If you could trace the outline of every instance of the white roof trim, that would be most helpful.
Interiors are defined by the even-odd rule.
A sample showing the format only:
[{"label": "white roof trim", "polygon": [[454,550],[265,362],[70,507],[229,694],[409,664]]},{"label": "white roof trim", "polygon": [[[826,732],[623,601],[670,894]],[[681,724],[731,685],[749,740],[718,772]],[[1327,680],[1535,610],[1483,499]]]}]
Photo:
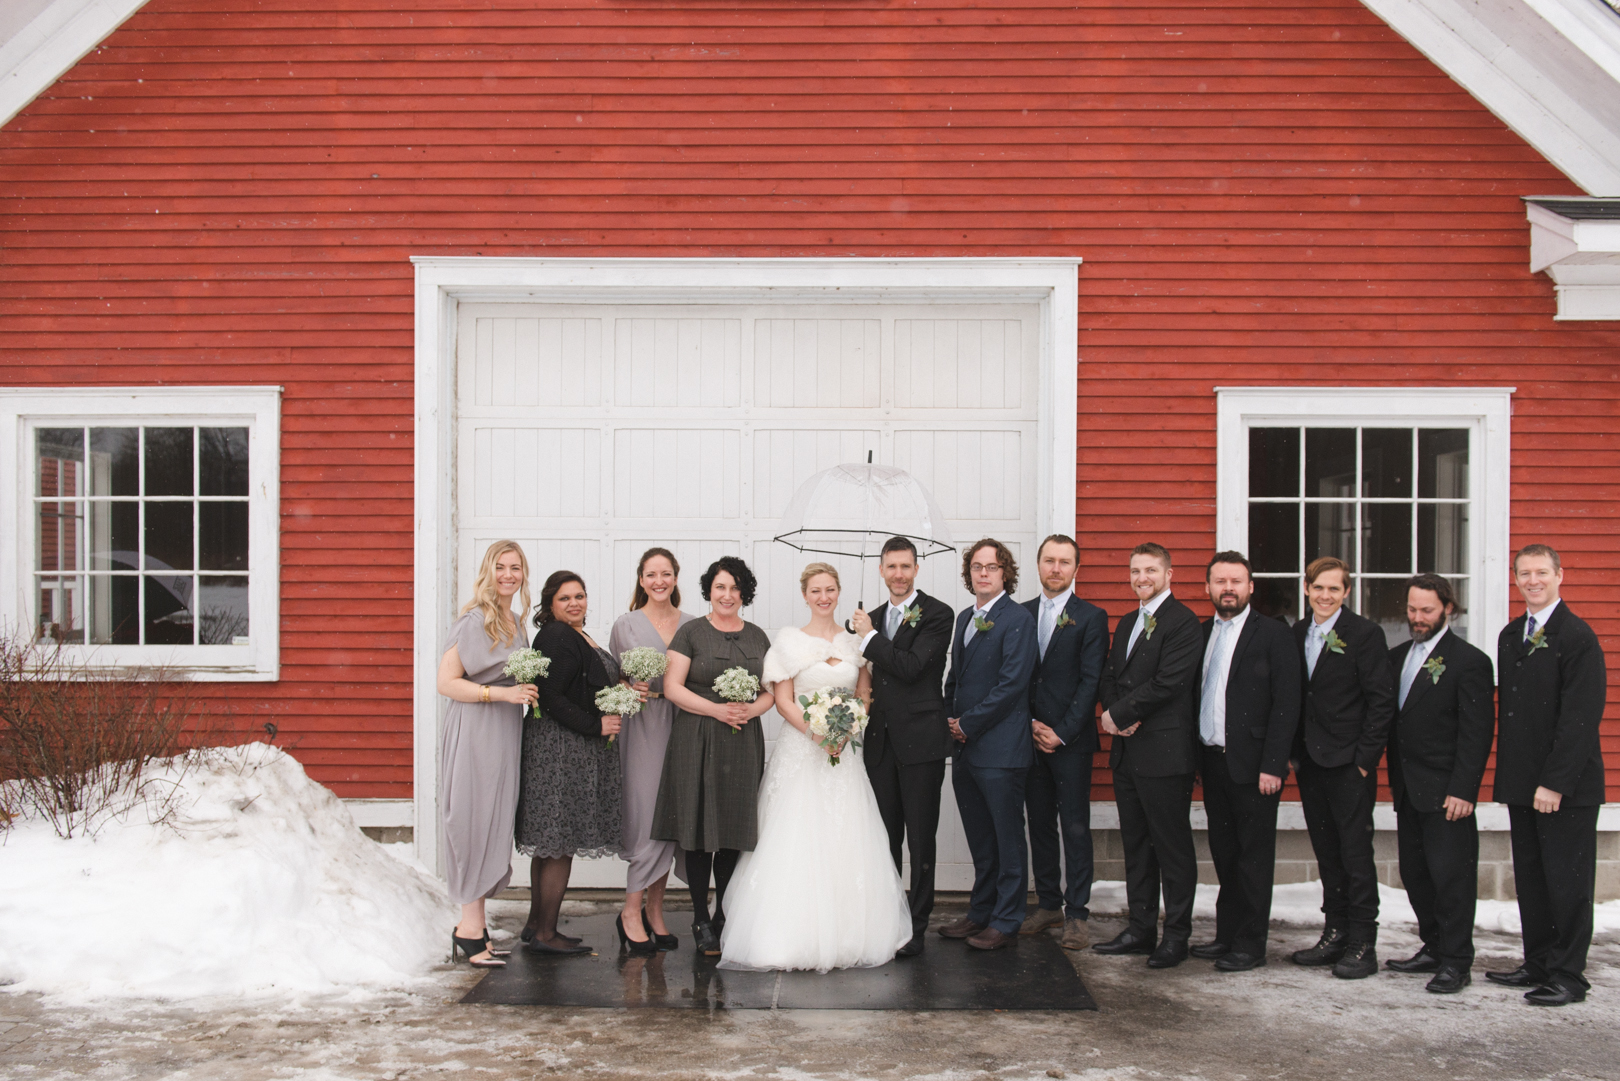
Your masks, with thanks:
[{"label": "white roof trim", "polygon": [[0,43],[0,125],[7,123],[140,8],[147,0],[54,0],[11,39]]},{"label": "white roof trim", "polygon": [[1620,17],[1597,0],[1363,0],[1365,5],[1422,52],[1590,195],[1620,196]]},{"label": "white roof trim", "polygon": [[[1580,204],[1588,204],[1594,208],[1620,200],[1547,199],[1552,205],[1538,205],[1538,201],[1527,202],[1527,215],[1531,228],[1530,268],[1533,273],[1544,271],[1554,280],[1558,307],[1555,320],[1620,320],[1620,207],[1614,208],[1615,217],[1577,215]],[[1573,203],[1577,209],[1561,214],[1558,209],[1570,209]]]}]

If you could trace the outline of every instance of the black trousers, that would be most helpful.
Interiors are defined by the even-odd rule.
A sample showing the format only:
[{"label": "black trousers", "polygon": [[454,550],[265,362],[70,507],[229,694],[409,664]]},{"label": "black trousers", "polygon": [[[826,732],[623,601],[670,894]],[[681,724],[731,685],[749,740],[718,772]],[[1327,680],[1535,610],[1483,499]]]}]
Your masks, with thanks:
[{"label": "black trousers", "polygon": [[1528,806],[1509,805],[1511,842],[1526,967],[1539,977],[1584,988],[1590,987],[1583,974],[1592,937],[1598,806],[1573,807],[1565,803],[1557,812],[1541,813]]},{"label": "black trousers", "polygon": [[1400,875],[1418,920],[1419,934],[1427,950],[1443,962],[1469,968],[1474,958],[1473,932],[1478,888],[1478,841],[1477,818],[1473,815],[1448,823],[1444,811],[1419,812],[1404,795],[1397,805],[1398,850]]},{"label": "black trousers", "polygon": [[1190,805],[1195,773],[1158,777],[1135,776],[1126,769],[1113,770],[1115,793],[1126,867],[1126,881],[1131,931],[1153,938],[1157,928],[1161,888],[1164,902],[1164,940],[1189,940],[1197,884],[1197,862],[1190,820]]},{"label": "black trousers", "polygon": [[1009,935],[1016,935],[1026,915],[1028,883],[1025,833],[1024,802],[1027,768],[982,767],[969,765],[958,758],[952,761],[952,780],[963,829],[976,873],[966,918]]},{"label": "black trousers", "polygon": [[1051,753],[1037,751],[1026,782],[1025,799],[1034,882],[1041,909],[1062,909],[1066,917],[1089,920],[1089,901],[1094,880],[1094,854],[1090,823],[1092,754],[1077,747],[1062,747]]},{"label": "black trousers", "polygon": [[1203,747],[1203,796],[1208,822],[1208,841],[1219,882],[1215,939],[1237,952],[1265,956],[1275,876],[1276,831],[1281,793],[1262,795],[1257,781],[1244,784],[1232,780],[1223,748]]},{"label": "black trousers", "polygon": [[1354,762],[1340,767],[1322,767],[1307,757],[1300,763],[1298,778],[1303,811],[1323,886],[1323,910],[1328,927],[1344,929],[1352,941],[1376,941],[1379,899],[1373,841],[1373,808],[1376,791],[1376,769],[1363,778]]},{"label": "black trousers", "polygon": [[911,765],[900,763],[894,754],[891,741],[886,741],[878,754],[865,760],[867,772],[888,836],[897,872],[903,867],[903,844],[909,848],[911,868],[908,896],[914,935],[926,932],[934,903],[936,868],[936,838],[946,763],[944,759]]}]

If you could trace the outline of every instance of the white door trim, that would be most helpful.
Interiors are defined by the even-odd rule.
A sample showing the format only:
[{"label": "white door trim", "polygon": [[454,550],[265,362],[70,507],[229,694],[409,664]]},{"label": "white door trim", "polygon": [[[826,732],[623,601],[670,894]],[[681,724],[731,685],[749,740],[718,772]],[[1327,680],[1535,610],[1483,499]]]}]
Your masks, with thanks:
[{"label": "white door trim", "polygon": [[1038,454],[1037,535],[1073,531],[1076,485],[1078,258],[562,259],[415,256],[415,405],[413,661],[414,827],[418,857],[429,867],[442,871],[437,807],[439,722],[444,705],[434,689],[437,666],[456,597],[454,467],[456,313],[462,301],[713,303],[1033,302],[1039,305],[1041,325]]}]

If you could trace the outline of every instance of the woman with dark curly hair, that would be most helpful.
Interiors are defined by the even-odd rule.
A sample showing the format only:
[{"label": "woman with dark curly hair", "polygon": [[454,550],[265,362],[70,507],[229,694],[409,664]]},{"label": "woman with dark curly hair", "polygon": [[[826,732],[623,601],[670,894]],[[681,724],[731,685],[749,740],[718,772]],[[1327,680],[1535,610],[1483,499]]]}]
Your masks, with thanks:
[{"label": "woman with dark curly hair", "polygon": [[[717,677],[731,668],[743,668],[758,681],[771,641],[762,629],[742,619],[739,611],[753,602],[757,581],[744,560],[728,555],[712,563],[700,580],[703,598],[711,603],[710,614],[682,625],[670,641],[663,693],[679,711],[673,721],[653,816],[652,839],[674,841],[685,853],[685,874],[694,910],[693,934],[699,952],[718,956],[725,890],[742,851],[753,850],[757,839],[757,792],[764,765],[764,736],[758,718],[775,704],[771,693],[762,686],[752,701],[729,701],[713,688]],[[707,902],[711,872],[716,886],[716,906],[712,920]]]}]

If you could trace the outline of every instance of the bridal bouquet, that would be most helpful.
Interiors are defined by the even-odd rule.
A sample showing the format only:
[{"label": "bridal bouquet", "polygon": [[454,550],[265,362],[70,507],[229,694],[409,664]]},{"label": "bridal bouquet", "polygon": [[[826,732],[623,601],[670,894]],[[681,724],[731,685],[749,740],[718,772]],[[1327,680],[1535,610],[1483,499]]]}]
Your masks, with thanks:
[{"label": "bridal bouquet", "polygon": [[[745,703],[755,701],[761,688],[758,678],[739,666],[726,669],[713,682],[712,689],[724,699],[728,701]],[[735,726],[732,731],[739,733],[743,730]]]},{"label": "bridal bouquet", "polygon": [[[638,693],[632,688],[622,683],[618,683],[600,690],[595,696],[595,704],[604,716],[613,716],[628,717],[641,711],[643,704]],[[610,736],[607,742],[611,745],[615,742],[616,736]]]},{"label": "bridal bouquet", "polygon": [[[550,660],[536,649],[524,648],[511,653],[504,669],[504,674],[513,678],[520,684],[533,684],[548,675]],[[541,716],[539,707],[537,702],[532,715],[537,719]]]},{"label": "bridal bouquet", "polygon": [[829,765],[837,766],[841,760],[838,754],[846,743],[857,748],[862,746],[859,738],[867,728],[868,718],[864,704],[854,692],[846,689],[832,689],[799,696],[798,701],[802,708],[811,735],[817,738],[818,745],[828,752]]},{"label": "bridal bouquet", "polygon": [[668,667],[668,661],[665,653],[650,647],[635,647],[620,655],[621,673],[632,682],[648,682],[665,674]]}]

